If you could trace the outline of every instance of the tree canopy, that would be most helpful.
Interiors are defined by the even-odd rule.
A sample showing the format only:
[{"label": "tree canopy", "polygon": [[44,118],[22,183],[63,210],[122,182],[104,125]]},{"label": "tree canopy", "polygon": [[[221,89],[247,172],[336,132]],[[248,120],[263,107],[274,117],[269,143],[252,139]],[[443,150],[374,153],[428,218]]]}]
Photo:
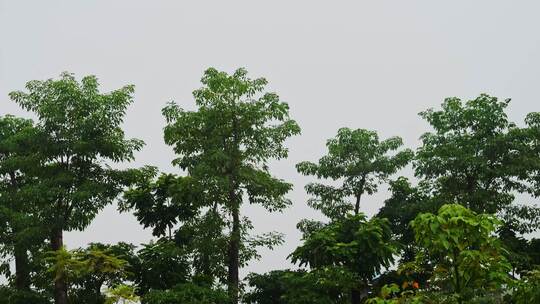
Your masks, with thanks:
[{"label": "tree canopy", "polygon": [[[108,92],[101,92],[96,76],[77,77],[65,72],[58,79],[28,81],[25,90],[12,92],[10,98],[33,116],[34,120],[8,115],[0,115],[0,274],[7,279],[0,287],[0,304],[110,304],[121,303],[162,304],[185,303],[222,304],[359,304],[363,303],[514,304],[538,302],[539,295],[540,239],[533,237],[540,224],[540,207],[533,203],[540,195],[540,113],[530,112],[521,124],[511,121],[507,112],[511,102],[484,94],[467,101],[454,97],[445,99],[440,107],[419,113],[429,126],[413,153],[398,136],[380,139],[376,130],[342,128],[326,143],[327,153],[314,162],[306,161],[296,164],[297,172],[315,179],[304,187],[308,195],[307,205],[321,213],[319,219],[304,218],[297,225],[303,237],[288,257],[292,265],[279,265],[265,273],[241,274],[240,269],[261,257],[261,246],[271,250],[284,242],[283,234],[274,231],[255,235],[252,229],[264,219],[247,217],[246,204],[258,205],[268,212],[285,212],[293,202],[287,196],[294,182],[280,179],[271,168],[273,162],[289,157],[288,138],[300,134],[300,127],[289,115],[289,105],[268,89],[265,78],[250,78],[245,68],[229,73],[209,67],[202,76],[201,87],[193,92],[195,106],[190,110],[172,101],[161,110],[165,120],[163,140],[176,154],[171,160],[176,172],[165,172],[153,166],[123,169],[143,146],[142,140],[126,138],[122,125],[134,96],[134,87],[130,85]],[[145,244],[101,244],[90,240],[84,248],[66,248],[63,237],[65,231],[85,230],[104,207],[116,201],[120,212],[131,213],[143,228],[150,229],[154,238]],[[382,206],[372,217],[361,212],[361,199],[388,186],[388,195],[377,203]],[[400,176],[407,164],[412,164],[414,176]]]}]

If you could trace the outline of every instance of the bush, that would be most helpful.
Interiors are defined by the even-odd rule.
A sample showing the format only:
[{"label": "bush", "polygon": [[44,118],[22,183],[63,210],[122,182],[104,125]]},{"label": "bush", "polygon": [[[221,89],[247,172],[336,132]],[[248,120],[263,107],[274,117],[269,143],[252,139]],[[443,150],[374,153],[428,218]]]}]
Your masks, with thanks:
[{"label": "bush", "polygon": [[43,295],[37,292],[31,291],[19,291],[13,288],[2,286],[0,289],[0,304],[50,304],[50,301]]},{"label": "bush", "polygon": [[155,290],[151,291],[142,298],[142,304],[224,304],[228,303],[227,294],[221,290],[216,290],[206,287],[199,286],[191,283],[187,283],[185,284],[180,284],[169,290]]},{"label": "bush", "polygon": [[520,304],[536,303],[540,303],[540,270],[535,270],[530,272],[525,276],[521,280],[517,281],[515,290],[511,297],[512,297],[513,303]]}]

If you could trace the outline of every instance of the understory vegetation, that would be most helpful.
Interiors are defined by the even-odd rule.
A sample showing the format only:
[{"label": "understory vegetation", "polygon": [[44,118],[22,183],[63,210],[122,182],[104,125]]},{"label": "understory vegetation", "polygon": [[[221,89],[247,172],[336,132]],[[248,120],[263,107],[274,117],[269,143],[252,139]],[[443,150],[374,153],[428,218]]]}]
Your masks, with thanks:
[{"label": "understory vegetation", "polygon": [[[299,162],[295,169],[312,180],[304,187],[309,197],[307,204],[322,214],[326,220],[302,219],[296,226],[303,235],[299,246],[287,257],[294,267],[277,265],[273,271],[240,277],[239,270],[261,258],[257,250],[282,245],[284,235],[271,231],[255,236],[253,221],[240,211],[245,204],[258,204],[269,212],[285,212],[293,202],[286,198],[293,184],[273,175],[268,164],[288,157],[287,138],[300,135],[300,127],[289,115],[289,106],[275,93],[267,91],[265,78],[250,79],[243,68],[230,74],[211,68],[204,72],[201,88],[194,91],[195,109],[188,111],[173,101],[161,110],[165,119],[163,139],[176,152],[171,162],[178,170],[177,174],[164,173],[154,166],[122,169],[144,145],[142,140],[127,138],[121,127],[134,94],[134,87],[130,85],[103,94],[94,75],[78,79],[66,72],[56,79],[28,82],[24,91],[10,92],[10,99],[32,115],[33,120],[6,114],[0,117],[0,275],[6,278],[0,290],[0,304],[91,304],[133,303],[156,304],[263,304],[502,303],[540,303],[540,240],[532,237],[540,226],[540,209],[535,202],[540,195],[540,112],[530,112],[521,123],[512,122],[506,114],[510,101],[483,94],[469,101],[447,97],[440,107],[419,113],[431,129],[420,136],[419,148],[407,149],[400,137],[379,138],[377,131],[342,128],[326,142],[327,152],[317,160]],[[132,213],[143,227],[151,230],[155,240],[139,246],[127,243],[101,244],[89,239],[87,248],[66,248],[63,237],[65,231],[84,231],[103,208],[116,202],[120,212]],[[384,187],[390,191],[377,214],[370,218],[361,212],[362,200]],[[414,177],[400,176],[405,166],[413,169]]]}]

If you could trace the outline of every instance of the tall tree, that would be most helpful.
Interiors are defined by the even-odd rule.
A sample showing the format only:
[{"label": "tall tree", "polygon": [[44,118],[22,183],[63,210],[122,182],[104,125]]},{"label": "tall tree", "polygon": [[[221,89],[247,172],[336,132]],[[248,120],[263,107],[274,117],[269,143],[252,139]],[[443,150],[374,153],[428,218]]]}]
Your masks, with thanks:
[{"label": "tall tree", "polygon": [[32,216],[37,198],[27,191],[29,185],[36,181],[28,174],[28,169],[37,164],[31,154],[32,146],[36,146],[37,131],[30,120],[7,115],[0,118],[0,229],[0,253],[13,255],[15,262],[15,287],[19,290],[29,290],[31,284],[29,258],[29,251],[32,247],[32,243],[40,239],[40,229],[36,225],[36,218]]},{"label": "tall tree", "polygon": [[[398,137],[393,137],[380,141],[376,132],[363,129],[352,130],[348,128],[340,128],[336,137],[328,140],[326,145],[328,150],[327,154],[319,159],[318,163],[304,162],[297,164],[297,170],[304,175],[314,175],[320,179],[329,179],[335,182],[340,182],[340,186],[334,186],[321,183],[311,183],[305,186],[307,192],[313,196],[308,202],[310,206],[321,211],[324,215],[337,222],[345,220],[347,215],[352,211],[354,215],[360,215],[360,204],[363,193],[372,194],[376,192],[379,185],[387,180],[389,176],[405,166],[411,159],[414,153],[409,149],[399,150],[403,144],[402,139]],[[302,220],[297,226],[303,231],[305,240],[311,239],[311,234],[325,225],[309,220]],[[361,290],[354,287],[351,291],[352,303],[361,303]],[[362,263],[357,257],[357,263]]]},{"label": "tall tree", "polygon": [[[242,221],[240,209],[244,199],[253,204],[259,204],[271,211],[281,210],[291,203],[283,196],[291,189],[292,185],[271,175],[268,168],[268,161],[272,159],[280,159],[287,156],[288,150],[283,144],[287,138],[300,132],[300,128],[294,120],[289,119],[288,105],[280,101],[277,94],[265,92],[267,82],[264,78],[252,79],[248,78],[246,69],[238,69],[231,75],[212,68],[206,70],[201,80],[203,87],[193,92],[197,107],[197,111],[186,111],[173,102],[162,110],[168,123],[165,129],[165,142],[173,147],[178,156],[172,163],[188,171],[189,175],[197,179],[207,189],[209,200],[217,204],[226,213],[230,230],[227,255],[228,273],[228,291],[232,303],[238,303],[239,287],[240,249],[246,244],[242,232],[249,227],[247,223]],[[275,239],[270,237],[271,243],[275,243]]]},{"label": "tall tree", "polygon": [[[27,92],[19,91],[10,93],[10,97],[23,108],[34,113],[38,119],[38,127],[47,136],[45,144],[41,145],[37,152],[41,160],[41,164],[35,174],[39,179],[42,186],[40,195],[50,201],[40,209],[39,215],[48,228],[48,233],[52,250],[57,251],[63,248],[63,230],[81,230],[87,227],[101,209],[114,200],[121,191],[126,180],[127,170],[112,169],[106,162],[117,162],[133,160],[133,153],[142,147],[142,141],[135,139],[126,139],[121,127],[127,107],[132,102],[133,86],[126,86],[108,93],[100,93],[97,78],[93,76],[85,76],[79,83],[72,74],[63,73],[59,79],[51,79],[44,81],[31,81],[26,84]],[[54,297],[57,304],[67,304],[67,287],[63,276],[56,276],[54,283]]]},{"label": "tall tree", "polygon": [[422,144],[417,152],[414,164],[416,176],[433,185],[435,194],[440,202],[453,202],[461,204],[478,213],[500,214],[506,217],[505,224],[520,232],[532,232],[540,222],[540,209],[530,206],[515,204],[515,193],[526,193],[536,196],[540,194],[535,184],[539,180],[540,156],[540,116],[537,112],[528,114],[523,127],[519,127],[507,117],[506,110],[510,100],[500,101],[495,97],[483,94],[476,98],[465,102],[457,98],[446,98],[440,110],[430,109],[419,114],[432,126],[433,130],[422,135]]},{"label": "tall tree", "polygon": [[[336,137],[328,140],[326,145],[328,150],[327,155],[321,157],[318,163],[304,162],[297,164],[297,170],[304,175],[314,175],[318,178],[342,181],[341,185],[337,187],[320,183],[311,183],[306,186],[306,191],[314,197],[308,201],[309,205],[321,211],[330,218],[342,217],[352,210],[355,214],[359,214],[361,197],[365,193],[372,194],[377,191],[378,185],[386,181],[388,177],[407,164],[412,157],[412,150],[406,149],[391,154],[403,145],[401,137],[393,137],[380,141],[376,132],[363,129],[352,130],[348,128],[341,128]],[[354,203],[348,201],[352,196]]]}]

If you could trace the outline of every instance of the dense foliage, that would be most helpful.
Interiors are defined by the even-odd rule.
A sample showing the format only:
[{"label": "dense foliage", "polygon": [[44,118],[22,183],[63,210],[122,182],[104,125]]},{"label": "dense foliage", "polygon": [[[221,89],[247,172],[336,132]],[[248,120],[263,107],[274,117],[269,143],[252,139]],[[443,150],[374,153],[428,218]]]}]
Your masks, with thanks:
[{"label": "dense foliage", "polygon": [[[34,115],[36,121],[8,115],[0,116],[0,274],[7,279],[0,289],[0,304],[102,304],[125,303],[162,304],[192,303],[205,304],[232,304],[453,303],[540,303],[540,240],[532,237],[540,226],[540,208],[531,202],[540,196],[540,113],[528,113],[522,125],[510,121],[506,112],[510,103],[485,94],[466,102],[456,98],[447,98],[439,109],[429,109],[419,114],[432,128],[421,136],[418,150],[407,149],[399,136],[381,139],[374,130],[341,128],[326,144],[327,153],[315,162],[303,161],[296,165],[297,171],[316,180],[307,184],[308,205],[321,213],[326,220],[302,219],[297,226],[302,233],[301,244],[287,257],[297,269],[279,269],[240,278],[240,269],[260,258],[258,247],[272,248],[283,242],[281,233],[252,234],[253,220],[241,214],[243,204],[259,204],[269,212],[283,211],[292,203],[286,196],[293,185],[271,174],[269,163],[288,157],[287,138],[301,133],[298,124],[289,117],[289,106],[275,93],[267,91],[265,78],[250,79],[243,68],[230,74],[211,68],[204,72],[201,88],[194,91],[195,109],[189,111],[172,102],[161,111],[165,118],[164,139],[177,155],[171,161],[179,172],[163,173],[154,166],[118,170],[115,164],[131,161],[143,144],[139,139],[127,139],[121,127],[135,89],[131,85],[102,94],[96,77],[90,75],[79,80],[66,72],[57,79],[27,82],[26,90],[10,93],[11,99]],[[116,201],[121,212],[131,212],[143,227],[151,229],[155,239],[142,245],[89,243],[85,248],[66,249],[62,237],[65,231],[85,229],[104,207]],[[390,193],[375,216],[369,217],[361,212],[361,199],[386,185]],[[411,164],[415,178],[399,176],[399,171]]]}]

